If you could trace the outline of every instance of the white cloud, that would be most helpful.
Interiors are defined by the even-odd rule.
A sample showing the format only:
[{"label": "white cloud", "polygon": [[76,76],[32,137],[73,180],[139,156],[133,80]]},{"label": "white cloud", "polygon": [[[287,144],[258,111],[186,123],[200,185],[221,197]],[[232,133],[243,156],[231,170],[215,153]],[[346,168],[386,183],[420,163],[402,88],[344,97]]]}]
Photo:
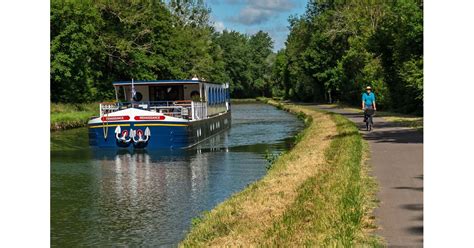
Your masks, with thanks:
[{"label": "white cloud", "polygon": [[225,28],[225,27],[224,23],[220,21],[217,21],[213,23],[213,26],[217,32],[222,32]]},{"label": "white cloud", "polygon": [[284,47],[285,47],[285,43],[289,30],[287,26],[285,25],[280,25],[276,24],[275,26],[271,27],[266,27],[262,28],[256,27],[250,27],[245,30],[245,31],[248,35],[252,35],[256,33],[261,30],[268,33],[271,36],[274,43],[273,49],[275,52],[279,50]]},{"label": "white cloud", "polygon": [[234,18],[233,19],[237,22],[238,22],[242,24],[251,25],[263,23],[267,21],[273,16],[273,12],[269,10],[264,9],[260,9],[248,7],[244,7],[240,12],[238,16]]},{"label": "white cloud", "polygon": [[289,0],[245,0],[245,6],[241,10],[238,15],[228,19],[231,21],[239,23],[246,25],[251,25],[260,24],[268,21],[273,18],[278,16],[281,12],[285,12],[290,10],[296,7],[293,1]]},{"label": "white cloud", "polygon": [[293,9],[295,6],[294,2],[290,0],[252,0],[248,1],[250,6],[253,6],[257,8],[264,9],[279,11],[287,11]]}]

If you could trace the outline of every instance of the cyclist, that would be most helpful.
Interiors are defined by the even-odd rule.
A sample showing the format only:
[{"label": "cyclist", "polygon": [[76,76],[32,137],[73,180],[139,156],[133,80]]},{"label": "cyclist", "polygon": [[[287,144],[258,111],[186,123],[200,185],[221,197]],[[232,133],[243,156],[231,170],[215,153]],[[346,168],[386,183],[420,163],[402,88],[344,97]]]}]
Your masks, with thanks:
[{"label": "cyclist", "polygon": [[372,91],[372,88],[369,86],[366,87],[366,93],[365,91],[362,95],[362,109],[364,112],[364,122],[366,122],[368,117],[367,112],[367,110],[376,110],[375,95]]}]

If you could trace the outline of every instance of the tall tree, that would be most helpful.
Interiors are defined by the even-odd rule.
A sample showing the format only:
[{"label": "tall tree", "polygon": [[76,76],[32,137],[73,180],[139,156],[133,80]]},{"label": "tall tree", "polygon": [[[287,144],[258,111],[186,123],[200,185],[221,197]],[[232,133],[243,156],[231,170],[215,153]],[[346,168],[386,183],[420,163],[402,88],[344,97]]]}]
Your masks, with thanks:
[{"label": "tall tree", "polygon": [[65,1],[55,0],[51,2],[51,69],[50,73],[51,77],[51,100],[65,102],[81,102],[91,100],[94,96],[93,82],[100,77],[101,73],[96,67],[94,62],[100,50],[100,46],[97,41],[97,37],[103,24],[99,11],[95,8],[90,1]]},{"label": "tall tree", "polygon": [[267,32],[260,31],[253,35],[249,38],[248,42],[250,53],[251,62],[250,66],[251,66],[250,70],[252,74],[253,90],[263,96],[268,96],[270,93],[269,79],[266,75],[271,75],[269,69],[271,65],[272,61],[269,57],[272,53],[273,46],[273,42],[271,38]]},{"label": "tall tree", "polygon": [[313,0],[308,3],[305,15],[290,18],[290,33],[286,43],[285,56],[280,55],[279,59],[286,59],[275,64],[274,74],[283,76],[281,66],[286,64],[287,76],[280,78],[285,82],[274,84],[282,88],[286,97],[307,101],[341,101],[359,105],[361,91],[365,85],[372,85],[377,95],[377,101],[381,107],[394,109],[402,112],[421,113],[423,97],[423,30],[422,1],[413,0],[393,1],[341,1]]}]

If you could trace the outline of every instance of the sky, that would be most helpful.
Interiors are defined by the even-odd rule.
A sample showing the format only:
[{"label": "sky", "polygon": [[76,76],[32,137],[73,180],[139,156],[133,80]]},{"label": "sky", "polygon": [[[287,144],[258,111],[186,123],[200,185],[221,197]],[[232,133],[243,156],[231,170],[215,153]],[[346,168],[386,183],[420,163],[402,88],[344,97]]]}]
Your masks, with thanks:
[{"label": "sky", "polygon": [[221,31],[225,29],[237,31],[251,35],[261,30],[269,33],[274,42],[274,51],[277,51],[283,47],[289,31],[288,26],[288,17],[291,15],[300,15],[304,13],[306,6],[306,0],[207,0],[206,3],[211,9],[211,19],[217,31]]}]

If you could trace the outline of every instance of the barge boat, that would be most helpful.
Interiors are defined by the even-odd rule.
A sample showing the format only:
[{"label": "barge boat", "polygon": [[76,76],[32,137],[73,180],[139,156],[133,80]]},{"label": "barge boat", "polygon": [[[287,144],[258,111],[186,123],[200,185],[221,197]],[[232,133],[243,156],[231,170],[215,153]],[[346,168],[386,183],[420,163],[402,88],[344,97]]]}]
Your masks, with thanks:
[{"label": "barge boat", "polygon": [[121,81],[113,83],[116,95],[116,102],[106,102],[100,103],[99,116],[93,118],[88,122],[89,134],[89,145],[101,148],[152,149],[172,148],[189,148],[210,137],[229,128],[231,124],[231,110],[229,84],[220,84],[203,81],[194,78],[190,80]]}]

